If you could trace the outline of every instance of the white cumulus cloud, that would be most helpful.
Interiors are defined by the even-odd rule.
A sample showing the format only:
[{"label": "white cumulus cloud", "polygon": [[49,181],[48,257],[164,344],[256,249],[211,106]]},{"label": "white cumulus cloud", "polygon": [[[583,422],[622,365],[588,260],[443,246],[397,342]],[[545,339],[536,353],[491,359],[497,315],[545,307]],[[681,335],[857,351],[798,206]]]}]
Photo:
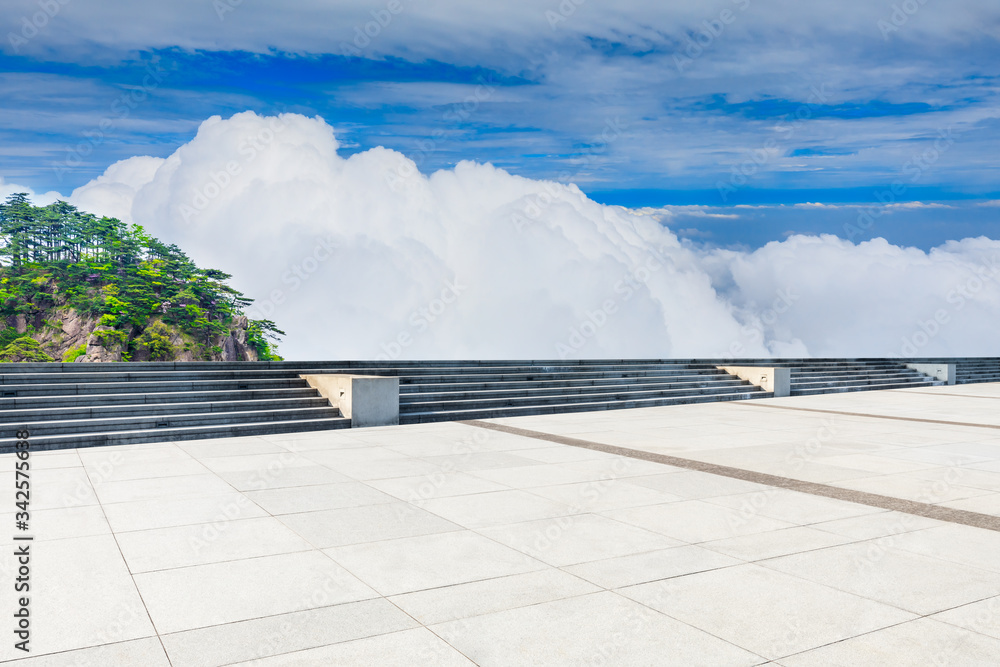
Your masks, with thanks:
[{"label": "white cumulus cloud", "polygon": [[486,164],[467,162],[426,176],[403,154],[380,147],[343,158],[333,128],[321,119],[289,114],[269,118],[248,112],[205,120],[195,137],[166,158],[135,157],[112,165],[102,176],[75,191],[70,199],[84,209],[140,223],[162,240],[179,245],[200,264],[232,272],[234,285],[258,301],[251,315],[269,317],[288,333],[280,351],[290,359],[411,358],[478,358],[967,355],[999,353],[1000,242],[985,238],[952,241],[927,253],[874,240],[856,245],[832,236],[794,236],[750,252],[708,249],[680,240],[665,226],[671,220],[590,201],[576,186],[523,178]]}]

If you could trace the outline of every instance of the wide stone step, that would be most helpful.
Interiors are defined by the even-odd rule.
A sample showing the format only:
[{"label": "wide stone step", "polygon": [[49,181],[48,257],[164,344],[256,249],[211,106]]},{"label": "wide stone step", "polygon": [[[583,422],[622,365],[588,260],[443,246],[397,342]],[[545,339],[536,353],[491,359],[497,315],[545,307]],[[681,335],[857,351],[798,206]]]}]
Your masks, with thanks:
[{"label": "wide stone step", "polygon": [[790,392],[791,396],[797,396],[832,393],[880,390],[899,389],[919,387],[941,386],[943,383],[939,381],[926,381],[928,382],[907,383],[868,384],[864,385],[850,385],[820,388],[800,389],[792,388]]},{"label": "wide stone step", "polygon": [[217,413],[280,410],[298,408],[321,408],[329,406],[329,401],[322,397],[304,397],[288,399],[188,402],[154,404],[134,403],[119,405],[88,404],[83,406],[69,407],[56,407],[10,410],[0,413],[4,423],[23,423],[39,421],[76,420],[132,417],[137,416],[182,414]]},{"label": "wide stone step", "polygon": [[[339,418],[250,423],[127,431],[62,435],[30,436],[31,450],[49,450],[100,446],[182,441],[200,439],[266,435],[350,428],[350,419]],[[0,439],[0,453],[9,453],[15,450],[15,439]]]},{"label": "wide stone step", "polygon": [[100,394],[98,400],[91,394],[43,396],[16,398],[0,398],[0,423],[3,423],[2,411],[17,409],[38,409],[100,405],[115,405],[136,404],[153,405],[190,402],[215,402],[253,400],[312,398],[318,395],[316,390],[307,386],[302,388],[288,389],[228,391],[164,392],[109,394]]},{"label": "wide stone step", "polygon": [[431,410],[400,415],[400,424],[463,420],[468,419],[488,419],[508,417],[554,414],[577,412],[665,406],[684,404],[736,400],[747,400],[753,398],[771,398],[774,394],[767,392],[747,392],[706,396],[688,396],[684,397],[613,401],[586,403],[575,403],[535,406],[483,408],[460,410],[436,411]]},{"label": "wide stone step", "polygon": [[865,386],[880,385],[888,383],[907,384],[928,382],[928,376],[916,375],[918,376],[898,376],[881,378],[877,377],[861,378],[850,380],[817,381],[803,382],[791,382],[791,389],[809,389],[826,387],[849,386]]},{"label": "wide stone step", "polygon": [[849,364],[838,365],[830,364],[825,365],[803,364],[789,364],[788,366],[792,373],[807,372],[827,372],[831,373],[844,372],[867,371],[877,371],[906,369],[905,364],[897,363]]},{"label": "wide stone step", "polygon": [[229,371],[211,372],[207,371],[149,372],[90,372],[68,373],[0,373],[0,386],[34,384],[64,384],[107,383],[155,382],[227,381],[298,379],[299,374],[293,371],[277,370],[265,370],[261,371]]},{"label": "wide stone step", "polygon": [[849,379],[863,377],[891,377],[898,376],[923,375],[917,371],[910,369],[887,369],[878,371],[867,370],[838,373],[824,373],[820,372],[812,373],[794,373],[790,374],[791,379],[796,381],[803,380],[809,380],[810,378],[833,379]]},{"label": "wide stone step", "polygon": [[562,405],[622,402],[687,397],[721,397],[734,394],[758,396],[767,393],[746,384],[746,389],[742,391],[734,391],[706,393],[695,390],[688,390],[640,392],[625,392],[602,394],[565,395],[496,399],[479,399],[419,402],[400,403],[400,415],[430,411],[435,409],[452,411],[503,408],[508,407]]},{"label": "wide stone step", "polygon": [[65,420],[38,422],[11,422],[12,426],[28,428],[32,435],[82,434],[106,432],[162,429],[276,421],[297,421],[315,419],[326,419],[340,417],[339,411],[328,406],[323,407],[241,412],[177,414],[91,419]]},{"label": "wide stone step", "polygon": [[403,377],[416,377],[446,375],[491,374],[550,374],[554,373],[573,374],[616,372],[691,372],[703,369],[714,369],[714,366],[703,366],[697,369],[685,364],[594,364],[565,366],[565,365],[481,366],[428,367],[412,368],[408,367],[390,368],[373,367],[367,368],[346,369],[341,372],[356,374],[391,374]]},{"label": "wide stone step", "polygon": [[157,382],[64,383],[9,385],[0,388],[0,394],[3,398],[37,396],[80,395],[96,396],[106,394],[168,392],[228,391],[266,389],[301,388],[309,385],[302,379],[246,379],[245,380]]},{"label": "wide stone step", "polygon": [[[572,373],[555,372],[549,373],[535,371],[524,373],[505,373],[446,375],[419,377],[419,384],[445,384],[465,382],[483,383],[490,382],[543,382],[573,380],[586,380],[639,378],[710,377],[725,377],[725,374],[716,369],[706,369],[700,372],[688,371],[681,373],[670,371],[603,371]],[[400,375],[400,385],[415,383],[416,376]]]},{"label": "wide stone step", "polygon": [[649,395],[666,392],[671,392],[681,396],[685,392],[696,394],[728,393],[740,388],[750,390],[748,383],[736,380],[731,382],[645,385],[621,385],[562,388],[537,387],[530,389],[477,391],[471,390],[448,392],[400,394],[400,405],[440,402],[449,405],[453,402],[464,400],[505,399],[540,400],[547,397],[578,396],[587,397]]},{"label": "wide stone step", "polygon": [[486,382],[482,383],[466,382],[449,384],[437,383],[400,385],[400,395],[480,391],[510,391],[538,389],[542,388],[556,390],[565,389],[610,390],[618,386],[627,391],[633,388],[701,386],[737,386],[746,383],[727,374],[720,373],[716,376],[684,376],[678,380],[672,379],[668,381],[661,378],[613,378],[532,382]]}]

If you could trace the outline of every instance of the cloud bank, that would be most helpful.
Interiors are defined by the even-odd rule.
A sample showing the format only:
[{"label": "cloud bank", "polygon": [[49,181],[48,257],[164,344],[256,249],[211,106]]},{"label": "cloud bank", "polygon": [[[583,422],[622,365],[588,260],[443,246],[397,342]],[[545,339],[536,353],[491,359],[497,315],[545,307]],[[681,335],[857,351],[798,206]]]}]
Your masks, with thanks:
[{"label": "cloud bank", "polygon": [[573,185],[522,178],[489,165],[466,162],[426,176],[403,154],[379,147],[343,158],[333,129],[321,119],[288,114],[267,118],[248,111],[225,120],[217,116],[205,120],[195,137],[166,158],[136,157],[111,165],[103,175],[73,192],[70,200],[82,208],[142,224],[155,236],[184,248],[198,263],[233,273],[235,286],[257,300],[252,316],[273,318],[288,334],[280,351],[289,359],[440,358],[538,358],[995,355],[1000,353],[1000,242],[983,237],[951,241],[928,252],[895,246],[879,238],[856,245],[833,236],[796,235],[749,252],[705,248],[679,239],[670,229],[670,216],[596,204]]}]

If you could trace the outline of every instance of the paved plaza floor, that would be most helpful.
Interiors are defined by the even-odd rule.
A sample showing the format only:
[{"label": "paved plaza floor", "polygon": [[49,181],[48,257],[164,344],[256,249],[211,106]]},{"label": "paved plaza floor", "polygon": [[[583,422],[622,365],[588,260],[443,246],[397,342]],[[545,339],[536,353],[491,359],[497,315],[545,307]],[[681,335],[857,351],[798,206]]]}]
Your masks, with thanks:
[{"label": "paved plaza floor", "polygon": [[981,384],[490,420],[31,453],[30,654],[14,649],[16,559],[13,454],[0,455],[0,543],[0,617],[6,618],[0,660],[27,666],[360,665],[364,666],[671,665],[741,666],[1000,665],[1000,384]]}]

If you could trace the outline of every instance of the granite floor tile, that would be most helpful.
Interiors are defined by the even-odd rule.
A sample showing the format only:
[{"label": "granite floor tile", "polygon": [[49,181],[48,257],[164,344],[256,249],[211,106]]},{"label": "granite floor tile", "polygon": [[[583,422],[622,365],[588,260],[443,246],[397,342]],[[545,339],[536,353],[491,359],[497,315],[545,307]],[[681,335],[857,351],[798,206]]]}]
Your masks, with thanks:
[{"label": "granite floor tile", "polygon": [[165,634],[305,610],[316,607],[318,598],[325,606],[376,598],[377,594],[321,552],[311,551],[262,557],[137,574],[134,578],[158,633]]},{"label": "granite floor tile", "polygon": [[406,537],[461,530],[461,526],[407,503],[385,503],[379,504],[283,515],[278,517],[282,522],[317,548],[325,548]]},{"label": "granite floor tile", "polygon": [[545,569],[545,564],[471,531],[452,532],[345,546],[326,550],[328,555],[369,586],[386,596]]}]

